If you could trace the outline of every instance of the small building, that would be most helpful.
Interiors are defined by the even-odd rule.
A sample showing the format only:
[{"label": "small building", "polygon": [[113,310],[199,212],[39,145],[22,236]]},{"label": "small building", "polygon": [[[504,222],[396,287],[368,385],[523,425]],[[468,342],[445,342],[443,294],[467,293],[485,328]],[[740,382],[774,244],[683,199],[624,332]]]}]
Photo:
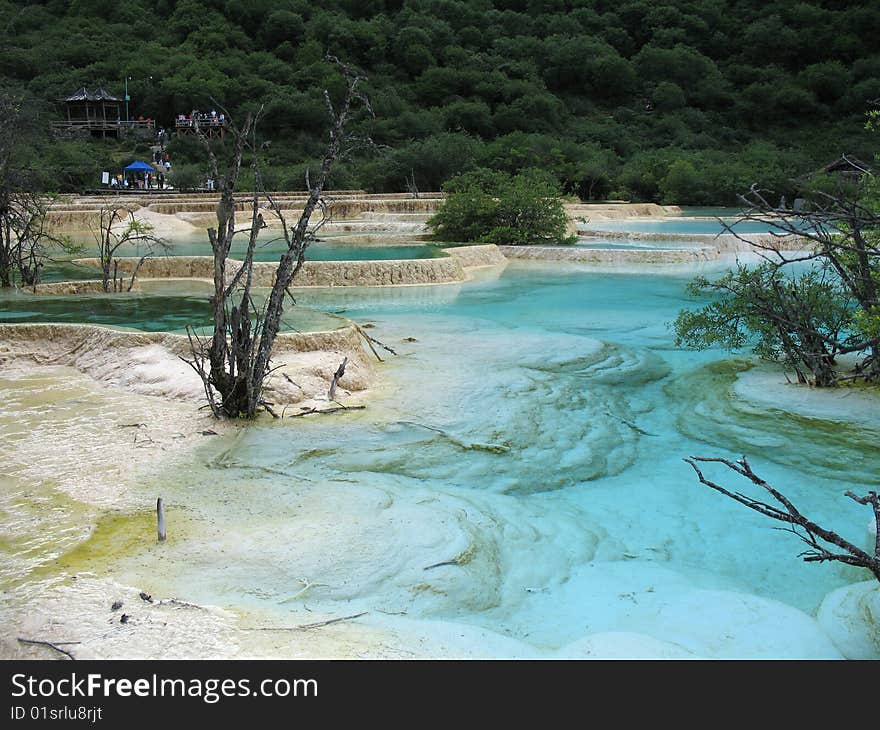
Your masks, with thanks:
[{"label": "small building", "polygon": [[128,130],[153,131],[155,126],[153,120],[124,121],[122,117],[125,101],[101,87],[91,91],[84,86],[60,101],[64,104],[66,120],[52,122],[53,133],[70,136],[80,134],[101,137],[113,136],[119,137]]},{"label": "small building", "polygon": [[873,167],[857,158],[843,154],[840,158],[818,170],[817,174],[831,175],[840,177],[843,180],[849,182],[858,182],[864,175],[873,175]]}]

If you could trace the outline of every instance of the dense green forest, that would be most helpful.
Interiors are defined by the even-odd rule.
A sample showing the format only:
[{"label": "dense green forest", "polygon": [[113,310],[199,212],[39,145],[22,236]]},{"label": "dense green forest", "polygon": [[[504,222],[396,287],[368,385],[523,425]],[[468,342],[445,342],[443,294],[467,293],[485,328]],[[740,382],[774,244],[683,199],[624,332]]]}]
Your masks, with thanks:
[{"label": "dense green forest", "polygon": [[[61,119],[60,99],[80,87],[104,86],[121,97],[128,76],[132,116],[149,116],[168,126],[178,113],[212,108],[212,98],[235,116],[263,102],[267,109],[259,132],[272,143],[268,178],[275,188],[302,189],[304,166],[321,155],[326,118],[321,89],[338,90],[341,80],[322,59],[328,51],[364,70],[376,117],[362,123],[382,149],[336,167],[332,187],[400,192],[411,175],[421,191],[436,190],[453,175],[483,166],[512,174],[533,166],[553,174],[566,192],[587,199],[618,198],[691,204],[728,204],[754,181],[782,194],[793,194],[792,177],[812,171],[845,153],[872,160],[871,145],[864,127],[865,114],[880,97],[880,6],[874,1],[661,0],[209,0],[51,0],[43,2],[0,1],[0,74],[6,87],[21,90],[43,103],[42,116]],[[95,185],[97,171],[145,150],[124,142],[37,143],[41,167],[60,190]],[[181,170],[201,170],[200,147],[174,140],[170,151]]]}]

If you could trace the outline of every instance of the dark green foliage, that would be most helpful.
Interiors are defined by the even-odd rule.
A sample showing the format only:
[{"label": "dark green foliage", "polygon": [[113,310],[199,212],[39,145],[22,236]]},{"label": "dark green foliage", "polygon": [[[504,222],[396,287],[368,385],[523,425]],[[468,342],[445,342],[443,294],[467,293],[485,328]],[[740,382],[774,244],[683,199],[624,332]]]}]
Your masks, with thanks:
[{"label": "dark green foliage", "polygon": [[[716,298],[699,310],[682,310],[674,324],[677,344],[696,348],[723,347],[732,351],[748,345],[762,358],[783,362],[794,369],[800,382],[832,387],[847,379],[880,382],[880,210],[880,185],[874,176],[866,175],[857,180],[842,180],[828,174],[814,177],[802,187],[803,203],[797,214],[768,200],[756,186],[743,194],[744,220],[763,220],[776,233],[795,237],[799,251],[777,251],[765,244],[755,243],[762,251],[762,264],[752,267],[742,265],[713,282],[701,276],[690,285],[691,294],[713,293]],[[680,161],[671,166],[684,184],[693,184],[693,169],[684,169]],[[876,132],[880,112],[870,112],[865,129]],[[843,355],[848,359],[842,366],[837,360]]]},{"label": "dark green foliage", "polygon": [[169,183],[177,190],[184,192],[191,191],[204,187],[206,178],[200,166],[189,164],[178,164],[167,177]]},{"label": "dark green foliage", "polygon": [[[321,61],[327,50],[365,69],[378,118],[362,131],[392,148],[386,165],[365,159],[348,164],[347,179],[356,187],[397,191],[413,169],[421,190],[436,189],[454,174],[497,162],[510,173],[533,165],[552,172],[565,192],[595,198],[615,192],[634,200],[735,204],[738,188],[724,178],[764,182],[762,164],[773,170],[773,183],[785,187],[792,176],[809,173],[846,152],[866,160],[871,155],[860,117],[880,95],[880,7],[874,2],[663,0],[628,0],[621,2],[486,0],[329,0],[317,4],[299,0],[51,0],[0,0],[0,26],[6,30],[0,53],[0,75],[54,106],[52,117],[61,118],[60,98],[79,87],[103,85],[121,96],[125,77],[130,75],[131,113],[171,125],[176,114],[220,104],[236,118],[260,102],[268,109],[261,132],[272,141],[275,178],[282,181],[320,153],[326,121],[321,88],[339,89],[339,77]],[[47,154],[40,163],[65,191],[93,185],[93,171],[102,167],[114,143],[91,141],[84,146]],[[532,134],[526,148],[498,149],[518,142]],[[762,154],[742,160],[741,151],[759,148]],[[449,149],[450,139],[464,140],[458,150]]]},{"label": "dark green foliage", "polygon": [[848,345],[853,337],[849,334],[856,309],[847,291],[830,271],[819,268],[791,277],[776,265],[767,264],[755,267],[740,267],[713,282],[701,276],[688,285],[690,293],[695,296],[710,292],[718,297],[700,310],[683,310],[674,323],[677,345],[702,349],[714,347],[735,350],[750,346],[753,352],[764,359],[781,362],[793,368],[801,381],[823,386],[835,384],[837,359],[841,348],[837,344]]},{"label": "dark green foliage", "polygon": [[538,170],[526,169],[513,176],[503,172],[480,169],[452,178],[443,186],[447,196],[441,208],[428,222],[438,240],[456,242],[478,242],[511,245],[559,244],[574,242],[566,233],[567,218],[560,192],[550,176]]}]

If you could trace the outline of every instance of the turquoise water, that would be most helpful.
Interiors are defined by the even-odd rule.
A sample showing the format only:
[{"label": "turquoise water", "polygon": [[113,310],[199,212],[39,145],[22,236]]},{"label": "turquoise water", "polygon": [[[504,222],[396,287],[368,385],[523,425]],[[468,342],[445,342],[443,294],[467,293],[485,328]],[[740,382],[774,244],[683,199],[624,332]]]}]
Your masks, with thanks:
[{"label": "turquoise water", "polygon": [[[432,258],[446,256],[437,246],[413,242],[402,242],[392,239],[375,243],[343,243],[331,236],[309,245],[307,258],[311,260],[375,260]],[[168,247],[164,249],[157,249],[157,255],[185,256],[211,256],[210,243],[206,235],[200,233],[167,238]],[[259,240],[255,253],[255,261],[278,261],[285,248],[283,241],[275,238],[273,233],[265,233]],[[230,256],[242,258],[246,252],[247,236],[239,235],[234,238]],[[86,250],[79,257],[94,256],[94,242],[84,238],[78,241]],[[121,247],[118,256],[136,255],[135,247]]]},{"label": "turquoise water", "polygon": [[[340,244],[321,241],[309,247],[307,254],[308,260],[323,261],[415,259],[435,258],[445,256],[437,247],[422,244],[402,245],[374,245]],[[278,261],[284,249],[283,245],[277,244],[259,246],[255,253],[255,261]],[[182,249],[175,247],[174,255],[210,255],[210,246],[194,246],[189,254],[184,254]],[[243,257],[245,250],[244,246],[233,246],[232,256]]]},{"label": "turquoise water", "polygon": [[146,331],[183,331],[188,323],[198,328],[211,324],[211,311],[207,299],[187,296],[157,297],[137,295],[117,296],[63,296],[47,295],[35,296],[21,295],[0,299],[0,323],[27,323],[54,322],[104,325],[130,328]]},{"label": "turquoise water", "polygon": [[[346,244],[327,239],[313,244],[308,248],[307,259],[318,261],[420,259],[442,257],[446,255],[438,247],[429,244],[388,242],[384,244]],[[77,265],[62,257],[46,263],[42,272],[41,281],[50,282],[99,278],[100,274],[95,268]],[[205,236],[197,235],[171,239],[167,248],[156,251],[155,255],[180,256],[211,256],[210,243]],[[285,248],[280,242],[267,242],[256,248],[254,260],[262,262],[277,262]],[[94,242],[84,239],[78,242],[84,247],[83,252],[69,258],[95,257]],[[246,251],[246,239],[240,236],[234,243],[231,256],[242,258]],[[134,256],[144,253],[130,246],[123,246],[118,251],[117,256]]]},{"label": "turquoise water", "polygon": [[615,250],[663,250],[692,247],[694,244],[686,241],[629,241],[623,242],[619,239],[611,239],[579,238],[573,246],[577,248]]},{"label": "turquoise water", "polygon": [[[681,217],[674,220],[641,220],[637,219],[605,221],[589,221],[587,225],[590,229],[613,231],[623,231],[647,233],[694,234],[715,234],[727,232],[719,221]],[[755,221],[745,221],[736,223],[736,219],[726,219],[725,221],[737,233],[764,233],[774,229],[768,224]]]},{"label": "turquoise water", "polygon": [[619,231],[642,233],[691,234],[717,234],[726,232],[719,218],[732,227],[736,233],[765,233],[772,230],[779,230],[766,223],[758,221],[738,221],[742,211],[738,208],[722,207],[692,207],[683,206],[680,215],[671,215],[665,220],[645,220],[636,218],[621,220],[589,220],[585,227],[596,230]]},{"label": "turquoise water", "polygon": [[96,279],[101,277],[100,271],[92,267],[87,267],[75,264],[70,261],[64,260],[47,261],[41,272],[40,281],[46,283],[63,281]]},{"label": "turquoise water", "polygon": [[[127,328],[150,332],[162,331],[184,333],[188,324],[200,332],[212,324],[211,308],[208,299],[208,287],[193,283],[167,282],[159,281],[146,284],[147,292],[124,295],[36,295],[14,292],[0,292],[0,323],[40,323],[53,322],[102,325]],[[305,307],[290,308],[282,320],[284,330],[311,330],[334,329],[340,325],[340,320]]]},{"label": "turquoise water", "polygon": [[[382,261],[394,259],[425,259],[446,256],[439,247],[420,243],[399,243],[391,241],[385,243],[367,244],[341,243],[328,239],[312,244],[308,250],[308,259],[314,261]],[[101,272],[89,266],[80,266],[67,259],[95,257],[94,242],[84,238],[77,242],[83,246],[83,252],[70,257],[59,257],[44,264],[40,280],[44,282],[64,281],[99,278]],[[157,256],[211,256],[211,246],[206,237],[198,234],[173,238],[167,248],[155,251]],[[265,243],[258,246],[254,255],[256,261],[278,262],[285,248],[279,241]],[[246,239],[240,236],[232,246],[232,257],[244,257],[246,247]],[[123,246],[118,251],[117,256],[135,256],[144,253],[131,246]]]},{"label": "turquoise water", "polygon": [[706,206],[680,206],[681,216],[686,217],[718,217],[728,219],[736,219],[742,214],[743,209],[738,207]]},{"label": "turquoise water", "polygon": [[[807,565],[797,558],[803,544],[762,517],[699,485],[683,456],[749,456],[755,468],[813,518],[863,543],[868,513],[842,495],[846,488],[877,488],[876,442],[880,434],[880,409],[867,406],[853,423],[851,398],[823,419],[806,416],[804,391],[787,385],[779,373],[717,351],[697,353],[675,349],[668,325],[681,307],[698,305],[684,294],[689,275],[591,273],[550,265],[510,264],[501,276],[449,287],[303,292],[300,303],[374,325],[373,334],[399,352],[381,367],[388,385],[370,398],[368,410],[339,417],[268,422],[211,442],[184,468],[175,467],[144,487],[145,499],[157,490],[186,511],[186,535],[164,549],[161,564],[151,551],[121,563],[126,578],[164,595],[285,615],[303,579],[321,584],[308,590],[307,609],[333,615],[367,610],[383,621],[427,621],[478,628],[546,653],[606,631],[636,632],[701,654],[722,656],[831,655],[809,643],[803,623],[830,590],[868,577],[839,563]],[[709,470],[718,481],[747,490],[722,470]]]}]

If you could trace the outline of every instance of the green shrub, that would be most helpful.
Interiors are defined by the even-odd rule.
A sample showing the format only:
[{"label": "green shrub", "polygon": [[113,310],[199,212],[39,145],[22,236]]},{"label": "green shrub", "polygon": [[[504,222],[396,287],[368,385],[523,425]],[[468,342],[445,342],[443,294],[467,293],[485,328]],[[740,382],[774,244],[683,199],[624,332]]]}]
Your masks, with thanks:
[{"label": "green shrub", "polygon": [[194,165],[178,165],[172,169],[171,173],[168,177],[168,181],[176,190],[185,191],[191,191],[204,185],[205,181],[201,167]]},{"label": "green shrub", "polygon": [[527,169],[514,176],[499,171],[480,169],[453,177],[443,188],[448,195],[441,208],[428,222],[436,238],[443,241],[491,243],[509,245],[558,244],[573,242],[574,236],[567,236],[568,220],[560,190],[555,181],[539,170]]}]

